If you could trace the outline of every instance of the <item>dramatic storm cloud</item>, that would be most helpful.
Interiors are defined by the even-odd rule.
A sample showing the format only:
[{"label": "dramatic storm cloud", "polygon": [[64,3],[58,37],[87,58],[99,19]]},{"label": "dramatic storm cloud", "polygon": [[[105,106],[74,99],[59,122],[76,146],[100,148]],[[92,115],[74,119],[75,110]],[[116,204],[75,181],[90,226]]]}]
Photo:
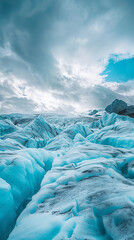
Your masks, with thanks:
[{"label": "dramatic storm cloud", "polygon": [[134,94],[134,76],[133,74],[134,62],[133,58],[134,54],[133,39],[134,41],[134,30],[133,26],[134,20],[134,0],[31,0],[0,0],[0,104],[1,112],[31,112],[54,111],[65,112],[63,111],[76,112],[80,112],[92,108],[99,108],[104,107],[116,98],[124,99],[129,103],[134,103],[133,92]]}]

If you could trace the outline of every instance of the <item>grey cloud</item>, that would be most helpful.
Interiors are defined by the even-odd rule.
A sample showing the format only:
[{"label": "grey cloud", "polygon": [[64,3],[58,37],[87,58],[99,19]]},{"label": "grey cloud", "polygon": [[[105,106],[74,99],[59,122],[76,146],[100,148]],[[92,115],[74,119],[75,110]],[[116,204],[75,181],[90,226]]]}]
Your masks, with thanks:
[{"label": "grey cloud", "polygon": [[22,98],[12,97],[8,99],[4,99],[2,102],[1,107],[1,113],[34,113],[35,111],[35,105],[32,101],[25,98]]}]

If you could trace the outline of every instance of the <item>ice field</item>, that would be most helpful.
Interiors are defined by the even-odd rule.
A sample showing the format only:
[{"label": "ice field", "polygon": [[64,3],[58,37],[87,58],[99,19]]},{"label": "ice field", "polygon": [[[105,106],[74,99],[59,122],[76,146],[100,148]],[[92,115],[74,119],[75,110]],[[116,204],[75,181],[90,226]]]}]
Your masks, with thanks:
[{"label": "ice field", "polygon": [[0,240],[65,240],[69,239],[76,240],[134,240],[134,119],[127,116],[121,116],[114,113],[109,114],[105,112],[98,118],[93,115],[89,116],[70,117],[57,115],[26,115],[20,114],[0,115],[0,222]]}]

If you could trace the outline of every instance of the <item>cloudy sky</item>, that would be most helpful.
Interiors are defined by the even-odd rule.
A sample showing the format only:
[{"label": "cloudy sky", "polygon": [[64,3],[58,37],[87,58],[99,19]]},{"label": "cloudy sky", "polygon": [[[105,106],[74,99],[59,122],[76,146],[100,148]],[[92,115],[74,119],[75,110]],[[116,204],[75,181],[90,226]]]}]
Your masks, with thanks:
[{"label": "cloudy sky", "polygon": [[53,112],[80,112],[95,108],[102,108],[117,98],[127,101],[130,104],[134,104],[134,0],[0,0],[0,113],[21,112],[27,113],[48,111]]}]

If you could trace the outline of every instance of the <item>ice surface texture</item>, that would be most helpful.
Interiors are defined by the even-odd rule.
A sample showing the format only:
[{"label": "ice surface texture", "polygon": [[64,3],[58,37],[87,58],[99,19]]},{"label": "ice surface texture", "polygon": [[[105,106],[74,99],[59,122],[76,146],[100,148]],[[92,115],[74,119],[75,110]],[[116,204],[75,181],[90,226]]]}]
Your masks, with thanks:
[{"label": "ice surface texture", "polygon": [[111,114],[104,114],[100,120],[91,122],[89,118],[71,118],[46,116],[47,121],[43,116],[2,115],[0,125],[1,129],[0,150],[0,240],[64,240],[68,239],[77,240],[133,240],[134,238],[134,174],[134,119],[126,116],[120,116],[113,113]]}]

